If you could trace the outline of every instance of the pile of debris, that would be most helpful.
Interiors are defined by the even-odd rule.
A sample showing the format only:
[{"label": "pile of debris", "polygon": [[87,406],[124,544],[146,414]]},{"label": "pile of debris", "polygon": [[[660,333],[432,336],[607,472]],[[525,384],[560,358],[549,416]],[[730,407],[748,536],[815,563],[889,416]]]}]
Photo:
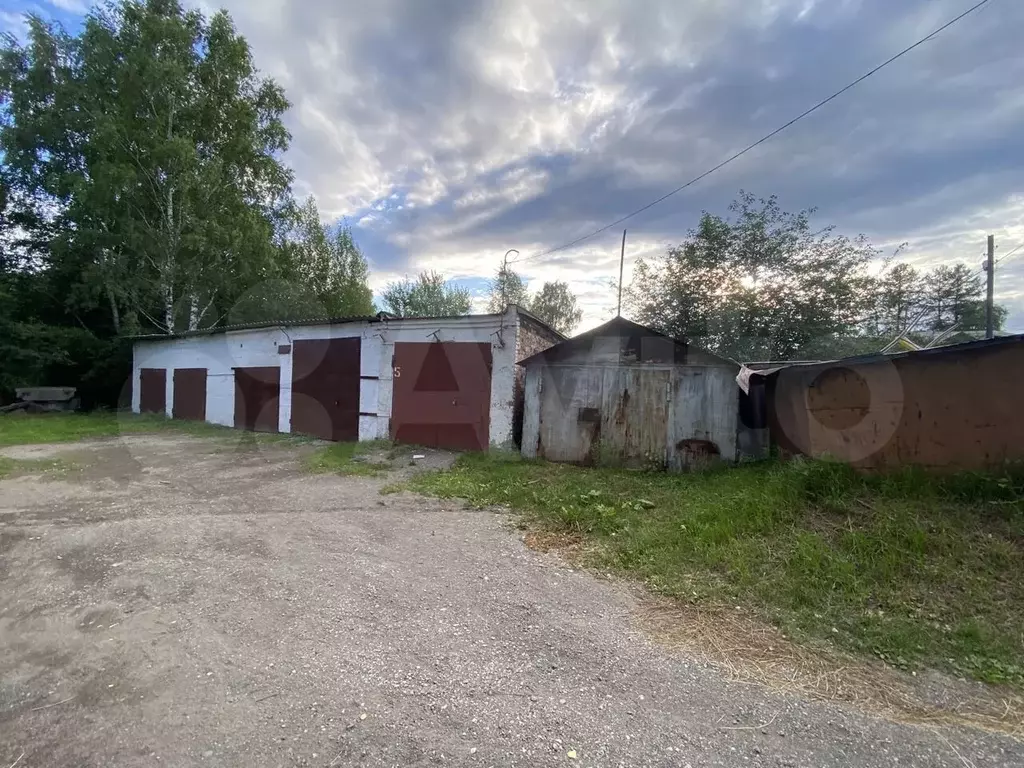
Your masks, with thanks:
[{"label": "pile of debris", "polygon": [[31,387],[29,388],[16,388],[15,393],[18,401],[5,406],[0,406],[0,414],[21,411],[32,413],[76,411],[80,406],[80,400],[76,395],[77,390],[73,387]]}]

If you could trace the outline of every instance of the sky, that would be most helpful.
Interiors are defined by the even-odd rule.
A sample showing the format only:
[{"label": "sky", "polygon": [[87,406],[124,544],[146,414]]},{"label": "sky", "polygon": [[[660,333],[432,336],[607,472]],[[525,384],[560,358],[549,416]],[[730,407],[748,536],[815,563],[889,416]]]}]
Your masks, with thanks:
[{"label": "sky", "polygon": [[[224,5],[251,46],[258,68],[283,86],[292,105],[286,117],[297,196],[315,195],[325,218],[348,221],[370,262],[372,288],[428,268],[440,271],[482,297],[506,250],[534,290],[547,280],[568,281],[585,312],[580,331],[613,317],[622,226],[547,257],[537,255],[578,238],[662,196],[759,138],[973,5],[975,0],[381,0],[225,0]],[[777,195],[784,210],[817,207],[814,222],[849,235],[864,234],[886,254],[906,242],[899,258],[922,268],[960,260],[981,268],[987,234],[995,234],[998,258],[1024,243],[1024,58],[1020,46],[1024,7],[1018,0],[991,0],[986,6],[783,133],[723,169],[627,222],[626,279],[637,256],[653,257],[682,240],[704,210],[721,214],[741,189],[759,196]],[[79,0],[0,0],[0,28],[18,33],[25,11],[54,17],[73,29],[89,5]],[[996,268],[996,298],[1010,310],[1008,329],[1024,332],[1024,246]],[[197,1],[207,13],[221,6]]]}]

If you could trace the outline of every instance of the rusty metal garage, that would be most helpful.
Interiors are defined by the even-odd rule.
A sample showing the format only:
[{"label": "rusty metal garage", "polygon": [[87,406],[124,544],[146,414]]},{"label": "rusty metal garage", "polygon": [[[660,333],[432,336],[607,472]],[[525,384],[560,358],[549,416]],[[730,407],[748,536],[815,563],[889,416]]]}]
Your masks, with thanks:
[{"label": "rusty metal garage", "polygon": [[739,391],[735,381],[739,365],[620,317],[521,361],[526,370],[522,455],[572,463],[679,469],[721,460],[732,462],[737,458]]},{"label": "rusty metal garage", "polygon": [[1024,461],[1024,413],[1015,400],[1017,382],[1024,373],[1024,334],[891,354],[878,354],[762,370],[744,369],[751,397],[763,402],[772,444],[783,455],[801,454],[817,458],[828,457],[865,469],[886,471],[912,465],[938,470],[981,470]]}]

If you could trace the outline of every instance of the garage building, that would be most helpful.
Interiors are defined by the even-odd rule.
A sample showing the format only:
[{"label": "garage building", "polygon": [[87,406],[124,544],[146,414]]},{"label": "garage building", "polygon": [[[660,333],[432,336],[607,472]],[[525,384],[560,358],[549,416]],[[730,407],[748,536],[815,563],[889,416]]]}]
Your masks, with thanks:
[{"label": "garage building", "polygon": [[509,446],[518,441],[521,422],[522,372],[515,362],[565,339],[528,311],[512,305],[505,313],[451,317],[397,318],[383,313],[370,317],[274,323],[206,329],[177,335],[139,337],[134,344],[132,410],[259,431],[300,433],[335,441],[384,439],[454,449],[481,450],[491,446]]},{"label": "garage building", "polygon": [[606,324],[540,351],[520,362],[526,370],[525,395],[525,422],[521,447],[524,457],[590,465],[601,464],[682,470],[719,461],[733,462],[739,457],[739,390],[735,378],[740,366],[734,362],[618,316]]}]

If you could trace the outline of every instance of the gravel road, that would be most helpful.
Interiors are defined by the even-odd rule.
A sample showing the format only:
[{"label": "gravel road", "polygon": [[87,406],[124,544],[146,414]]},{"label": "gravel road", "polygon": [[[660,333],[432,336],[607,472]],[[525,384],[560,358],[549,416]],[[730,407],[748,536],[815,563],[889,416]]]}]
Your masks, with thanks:
[{"label": "gravel road", "polygon": [[650,642],[634,621],[635,598],[628,587],[572,569],[556,556],[529,550],[501,514],[463,509],[459,503],[377,493],[384,480],[303,474],[296,459],[303,449],[162,435],[13,450],[21,458],[58,456],[83,466],[68,473],[14,477],[0,482],[0,766],[56,768],[90,766],[844,766],[1022,766],[1024,743],[979,731],[900,725],[858,711],[728,681],[722,673]]}]

